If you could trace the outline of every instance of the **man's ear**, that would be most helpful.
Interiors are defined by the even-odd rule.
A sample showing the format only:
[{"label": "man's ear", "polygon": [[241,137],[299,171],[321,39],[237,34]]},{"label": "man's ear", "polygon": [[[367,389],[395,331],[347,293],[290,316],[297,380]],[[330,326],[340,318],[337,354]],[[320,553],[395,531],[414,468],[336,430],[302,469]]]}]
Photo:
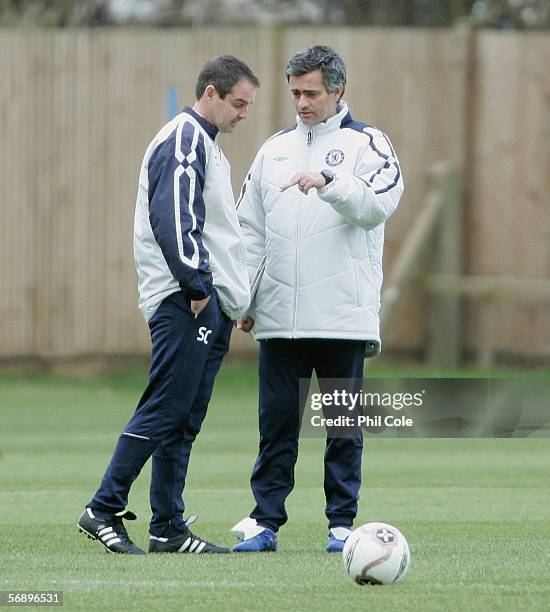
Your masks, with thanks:
[{"label": "man's ear", "polygon": [[210,84],[205,88],[204,94],[206,98],[210,101],[211,101],[216,97],[218,96],[218,93],[214,85]]},{"label": "man's ear", "polygon": [[340,101],[342,97],[344,92],[344,88],[342,84],[339,84],[336,88],[334,92],[336,94],[338,103]]}]

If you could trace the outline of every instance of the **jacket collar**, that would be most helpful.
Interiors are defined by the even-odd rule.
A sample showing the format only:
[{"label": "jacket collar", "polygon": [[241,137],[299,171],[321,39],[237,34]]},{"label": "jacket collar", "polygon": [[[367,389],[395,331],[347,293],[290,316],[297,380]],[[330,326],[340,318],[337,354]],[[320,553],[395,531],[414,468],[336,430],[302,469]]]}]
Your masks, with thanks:
[{"label": "jacket collar", "polygon": [[200,115],[189,106],[185,106],[184,112],[192,116],[201,126],[205,130],[212,140],[216,140],[219,131],[217,127],[212,124]]},{"label": "jacket collar", "polygon": [[351,116],[346,102],[341,100],[340,109],[336,114],[325,121],[312,126],[313,125],[304,124],[300,119],[299,115],[296,116],[297,128],[301,131],[308,132],[312,132],[315,134],[320,134],[330,132],[339,129],[342,123],[351,121]]}]

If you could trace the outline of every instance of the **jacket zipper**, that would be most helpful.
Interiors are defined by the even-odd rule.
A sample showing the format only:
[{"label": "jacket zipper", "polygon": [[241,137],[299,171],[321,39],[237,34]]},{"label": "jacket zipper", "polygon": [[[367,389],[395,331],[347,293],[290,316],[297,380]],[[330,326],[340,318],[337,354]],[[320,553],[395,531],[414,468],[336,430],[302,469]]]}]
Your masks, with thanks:
[{"label": "jacket zipper", "polygon": [[[296,238],[295,261],[295,291],[294,314],[294,318],[292,338],[296,337],[297,312],[298,300],[298,263],[299,241],[300,219],[302,200],[303,195],[299,199],[296,229]],[[307,150],[306,165],[305,172],[309,171],[309,167],[312,148],[313,133],[311,129],[307,135],[307,142],[306,140]]]}]

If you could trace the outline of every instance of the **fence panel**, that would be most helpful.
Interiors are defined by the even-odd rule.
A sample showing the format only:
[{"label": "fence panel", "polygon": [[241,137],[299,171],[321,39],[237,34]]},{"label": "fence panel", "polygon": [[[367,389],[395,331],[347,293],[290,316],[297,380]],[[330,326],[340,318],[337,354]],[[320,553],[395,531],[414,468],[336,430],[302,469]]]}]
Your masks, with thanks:
[{"label": "fence panel", "polygon": [[[204,28],[188,30],[98,31],[0,31],[0,356],[20,355],[53,356],[147,352],[148,334],[137,308],[136,276],[132,256],[132,224],[139,166],[147,143],[166,120],[170,88],[178,92],[179,107],[193,102],[196,75],[205,61],[217,53],[230,52],[248,61],[263,82],[249,120],[220,142],[232,164],[234,190],[238,188],[259,146],[270,134],[293,123],[294,112],[284,80],[284,65],[291,53],[312,43],[326,43],[337,49],[348,62],[347,99],[353,116],[388,132],[401,159],[406,189],[400,208],[388,224],[385,263],[387,273],[423,203],[430,165],[445,159],[466,172],[465,263],[468,274],[544,278],[550,276],[550,71],[550,35],[482,31],[473,35],[466,30],[298,28]],[[465,338],[473,348],[494,329],[498,349],[524,354],[550,355],[550,314],[544,306],[503,302],[469,306]],[[384,338],[385,348],[417,350],[425,346],[427,298],[415,291],[399,307],[395,322]],[[240,334],[234,334],[237,347],[248,348],[252,345]]]},{"label": "fence panel", "polygon": [[[476,59],[476,75],[477,115],[471,118],[475,126],[472,175],[467,179],[470,183],[470,204],[467,216],[467,272],[474,275],[489,275],[539,279],[550,279],[550,73],[547,68],[550,57],[550,35],[541,33],[526,34],[483,32],[478,36]],[[527,355],[550,356],[550,311],[547,303],[525,304],[503,299],[487,304],[472,304],[467,328],[469,344],[476,349],[483,349],[478,343],[487,338],[488,330],[495,338],[490,338],[496,351]]]}]

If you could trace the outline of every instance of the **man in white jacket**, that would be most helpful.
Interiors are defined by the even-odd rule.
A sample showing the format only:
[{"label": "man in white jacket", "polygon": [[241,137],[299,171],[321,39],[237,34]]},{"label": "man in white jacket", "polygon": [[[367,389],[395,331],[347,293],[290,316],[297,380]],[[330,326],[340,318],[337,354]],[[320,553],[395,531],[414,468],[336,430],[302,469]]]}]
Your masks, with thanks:
[{"label": "man in white jacket", "polygon": [[[272,136],[260,149],[245,181],[237,208],[248,252],[247,263],[255,295],[247,316],[237,325],[260,341],[259,453],[250,482],[257,505],[249,516],[232,529],[241,541],[233,549],[238,552],[258,552],[277,549],[277,531],[286,521],[285,501],[293,486],[303,399],[300,400],[299,379],[310,379],[314,370],[318,379],[354,379],[353,388],[361,388],[365,353],[376,353],[380,348],[379,315],[384,224],[397,206],[404,187],[397,156],[387,136],[372,126],[353,120],[343,97],[346,81],[346,66],[340,57],[327,46],[313,46],[294,55],[287,64],[286,76],[297,113],[297,126]],[[355,519],[361,479],[362,436],[336,437],[327,432],[324,485],[329,532],[326,551],[341,551]]]}]

